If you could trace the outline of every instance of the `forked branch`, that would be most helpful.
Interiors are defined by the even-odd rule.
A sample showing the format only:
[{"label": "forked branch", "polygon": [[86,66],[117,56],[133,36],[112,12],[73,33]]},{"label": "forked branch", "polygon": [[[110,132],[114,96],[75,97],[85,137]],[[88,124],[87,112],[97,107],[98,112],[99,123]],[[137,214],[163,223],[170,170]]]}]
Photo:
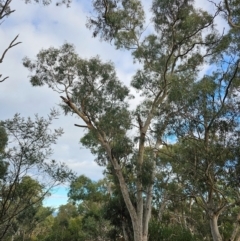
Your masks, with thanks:
[{"label": "forked branch", "polygon": [[227,12],[227,17],[229,25],[234,28],[240,28],[240,25],[235,24],[232,20],[232,17],[230,8],[228,2],[228,0],[224,0],[225,5]]},{"label": "forked branch", "polygon": [[[19,35],[17,35],[11,42],[7,48],[5,50],[2,55],[0,59],[0,64],[2,63],[4,59],[6,54],[8,51],[8,50],[17,45],[21,43],[22,42],[16,42],[17,39]],[[1,82],[5,81],[8,77],[9,79],[8,75],[7,77],[5,77],[2,79],[0,79],[0,81]],[[2,77],[2,76],[0,73],[0,78]]]}]

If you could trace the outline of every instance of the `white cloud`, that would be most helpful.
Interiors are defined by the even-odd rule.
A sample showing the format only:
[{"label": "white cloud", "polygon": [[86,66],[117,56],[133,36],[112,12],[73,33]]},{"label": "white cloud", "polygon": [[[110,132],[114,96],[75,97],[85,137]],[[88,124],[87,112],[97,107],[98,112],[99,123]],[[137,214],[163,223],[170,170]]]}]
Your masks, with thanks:
[{"label": "white cloud", "polygon": [[[27,56],[34,59],[40,49],[52,46],[58,47],[66,41],[73,43],[76,47],[78,53],[83,57],[90,57],[97,54],[105,56],[105,59],[112,59],[107,50],[107,44],[100,43],[97,39],[92,39],[90,31],[85,28],[86,18],[80,3],[73,3],[72,8],[58,7],[53,5],[46,7],[35,4],[26,5],[23,1],[13,1],[12,8],[17,10],[12,14],[2,24],[0,30],[0,53],[2,53],[16,35],[20,34],[18,40],[22,43],[9,50],[1,66],[0,73],[10,78],[0,84],[0,100],[1,106],[0,119],[3,120],[8,118],[12,118],[15,113],[21,113],[23,117],[33,116],[37,113],[41,116],[47,116],[51,108],[56,107],[60,100],[59,95],[46,87],[37,88],[33,88],[29,82],[28,76],[29,72],[23,67],[22,62],[23,57]],[[54,121],[53,128],[63,127],[65,132],[63,136],[59,139],[58,143],[54,148],[55,153],[52,158],[61,161],[65,162],[79,174],[84,174],[96,180],[102,177],[102,168],[93,162],[94,158],[88,149],[80,149],[79,141],[83,133],[80,128],[74,127],[74,123],[79,123],[79,120],[70,116],[66,116],[62,115],[59,119]]]}]

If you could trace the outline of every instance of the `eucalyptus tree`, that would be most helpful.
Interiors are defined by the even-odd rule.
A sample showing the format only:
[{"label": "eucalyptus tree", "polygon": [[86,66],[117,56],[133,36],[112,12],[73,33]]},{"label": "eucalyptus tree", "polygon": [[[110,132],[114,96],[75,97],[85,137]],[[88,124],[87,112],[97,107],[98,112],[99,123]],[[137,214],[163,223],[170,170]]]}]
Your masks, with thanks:
[{"label": "eucalyptus tree", "polygon": [[[200,80],[192,85],[191,92],[183,96],[182,104],[178,105],[179,111],[171,128],[178,137],[178,143],[169,148],[167,161],[172,160],[170,161],[173,172],[178,176],[184,192],[186,196],[193,198],[197,204],[205,212],[210,224],[212,236],[214,241],[222,241],[223,239],[218,223],[218,218],[222,215],[230,214],[240,203],[239,175],[240,137],[240,107],[239,105],[240,101],[238,93],[239,87],[239,55],[234,51],[230,53],[230,46],[234,49],[234,44],[230,44],[227,49],[222,51],[222,58],[213,57],[220,62],[211,75],[206,75]],[[228,57],[223,53],[228,53]]]},{"label": "eucalyptus tree", "polygon": [[55,143],[58,137],[62,135],[63,131],[61,128],[53,131],[50,130],[49,126],[57,115],[57,111],[52,111],[47,119],[36,116],[35,120],[21,118],[19,114],[16,114],[13,119],[6,120],[0,123],[0,128],[6,131],[8,142],[4,142],[5,147],[0,154],[1,165],[0,188],[0,239],[3,239],[11,230],[15,220],[20,217],[21,214],[26,213],[34,207],[41,203],[44,198],[48,195],[51,188],[70,179],[73,175],[71,171],[63,164],[59,164],[55,161],[48,160],[52,153],[51,145]]},{"label": "eucalyptus tree", "polygon": [[234,0],[230,1],[228,0],[224,0],[222,5],[221,7],[221,2],[219,6],[221,12],[222,11],[224,14],[224,16],[227,20],[229,25],[233,28],[240,28],[240,17],[239,4],[240,4],[239,0]]},{"label": "eucalyptus tree", "polygon": [[43,233],[39,233],[38,237],[40,241],[41,240],[45,240],[47,241],[54,240],[58,240],[65,241],[70,240],[74,241],[83,240],[81,235],[82,231],[81,219],[78,215],[77,207],[70,203],[68,203],[64,205],[61,205],[58,209],[57,215],[53,218],[51,226],[46,231],[48,232]]},{"label": "eucalyptus tree", "polygon": [[[119,1],[107,0],[93,0],[93,7],[96,14],[95,17],[89,18],[87,26],[92,29],[94,38],[98,36],[103,40],[114,43],[116,48],[129,50],[132,54],[134,61],[140,63],[140,67],[132,78],[131,86],[137,90],[145,99],[131,112],[129,108],[132,97],[129,90],[117,77],[112,62],[103,63],[97,56],[87,60],[78,56],[73,46],[67,43],[59,48],[51,48],[40,51],[35,62],[25,57],[24,64],[32,73],[31,82],[34,86],[46,85],[61,94],[62,106],[66,114],[73,114],[79,117],[84,123],[76,125],[83,128],[87,131],[81,140],[82,144],[89,148],[97,157],[97,162],[101,165],[106,166],[111,165],[113,174],[118,180],[124,201],[130,215],[135,241],[144,241],[148,239],[148,226],[151,215],[152,194],[157,156],[156,152],[162,143],[167,125],[174,112],[168,112],[169,104],[177,99],[175,91],[183,87],[187,88],[196,78],[200,67],[208,56],[215,51],[220,38],[214,28],[214,20],[219,11],[212,15],[202,10],[194,9],[194,1],[188,0],[153,0],[151,9],[152,17],[151,27],[147,28],[148,23],[145,19],[145,13],[141,0],[123,0]],[[129,188],[135,188],[134,199],[132,201]],[[131,172],[124,172],[126,165],[131,167]],[[131,178],[127,175],[131,174]]]},{"label": "eucalyptus tree", "polygon": [[[209,220],[213,239],[219,241],[223,240],[223,230],[219,231],[218,218],[224,219],[223,215],[227,214],[233,217],[232,223],[235,223],[235,229],[231,236],[232,240],[237,239],[237,231],[239,227],[238,221],[239,217],[237,213],[233,214],[239,207],[239,165],[240,118],[239,114],[240,112],[239,105],[240,101],[239,96],[240,80],[239,30],[237,26],[233,26],[230,30],[222,39],[217,48],[221,51],[216,51],[210,59],[212,67],[208,75],[204,75],[200,80],[192,85],[190,93],[182,94],[182,105],[179,101],[179,113],[181,113],[174,121],[173,129],[179,138],[175,158],[182,163],[174,170],[183,174],[182,178],[187,186],[188,194],[192,195],[198,204],[205,212]],[[236,1],[231,1],[231,10],[234,17],[232,20],[236,25],[239,21],[239,6]]]},{"label": "eucalyptus tree", "polygon": [[[120,189],[116,179],[114,181],[114,177],[110,175],[102,180],[95,182],[91,180],[83,175],[82,175],[72,181],[70,185],[70,189],[68,193],[69,201],[74,202],[78,207],[79,213],[82,217],[83,226],[83,230],[88,238],[93,240],[98,239],[104,238],[109,238],[110,240],[114,240],[118,237],[123,236],[125,240],[133,240],[133,235],[131,225],[131,220],[124,201],[122,197]],[[96,223],[93,225],[88,225],[91,223]],[[132,192],[131,195],[135,195]]]}]

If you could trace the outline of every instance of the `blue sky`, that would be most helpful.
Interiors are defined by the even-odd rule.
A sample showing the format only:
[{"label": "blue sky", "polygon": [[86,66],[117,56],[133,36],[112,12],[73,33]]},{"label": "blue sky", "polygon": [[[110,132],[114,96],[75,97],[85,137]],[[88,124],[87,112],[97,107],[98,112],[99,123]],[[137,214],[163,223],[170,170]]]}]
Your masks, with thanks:
[{"label": "blue sky", "polygon": [[52,192],[51,196],[47,198],[43,201],[43,205],[48,206],[54,207],[55,208],[59,207],[59,206],[67,203],[68,199],[67,195],[68,191],[68,187],[60,186],[53,189]]},{"label": "blue sky", "polygon": [[[90,12],[90,1],[79,1],[73,0],[71,7],[67,9],[65,6],[57,7],[53,4],[49,6],[45,7],[38,4],[26,4],[21,0],[12,1],[11,8],[16,10],[1,24],[0,33],[0,52],[1,54],[17,34],[19,34],[18,40],[23,43],[9,50],[3,62],[0,67],[0,73],[10,78],[0,84],[0,120],[12,118],[15,113],[20,113],[24,117],[33,116],[37,113],[41,116],[47,116],[51,108],[57,108],[60,101],[59,95],[46,87],[37,88],[33,88],[29,82],[29,71],[22,66],[22,59],[26,56],[33,59],[41,49],[51,47],[49,46],[59,47],[66,41],[74,44],[79,55],[84,58],[87,58],[98,55],[105,61],[111,60],[115,63],[118,77],[128,86],[137,67],[133,64],[131,56],[128,52],[115,50],[114,46],[101,41],[97,38],[92,38],[92,32],[86,28],[86,17]],[[54,148],[54,155],[51,157],[57,161],[64,162],[79,175],[83,174],[94,180],[97,180],[103,177],[102,173],[103,169],[94,162],[94,158],[88,150],[82,147],[79,143],[83,130],[73,126],[80,121],[74,117],[61,115],[62,116],[53,123],[53,128],[62,127],[65,132]],[[54,190],[53,195],[43,202],[47,205],[56,207],[67,202],[67,188],[62,186]],[[196,6],[210,8],[210,3],[206,0],[198,0]],[[146,9],[150,9],[149,1],[145,0],[144,5]],[[140,101],[136,97],[132,103],[132,107]],[[203,67],[203,72],[205,71],[207,67]]]}]

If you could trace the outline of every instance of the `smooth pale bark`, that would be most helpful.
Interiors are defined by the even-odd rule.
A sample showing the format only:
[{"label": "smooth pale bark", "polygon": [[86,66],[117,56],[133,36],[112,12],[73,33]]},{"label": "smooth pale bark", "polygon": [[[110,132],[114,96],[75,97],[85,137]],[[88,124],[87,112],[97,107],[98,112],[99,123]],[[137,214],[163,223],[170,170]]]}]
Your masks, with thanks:
[{"label": "smooth pale bark", "polygon": [[128,189],[124,179],[120,165],[119,165],[117,160],[111,155],[111,150],[110,145],[109,147],[107,143],[101,141],[101,137],[99,137],[102,144],[105,148],[107,152],[113,166],[120,185],[120,187],[123,197],[124,200],[130,215],[133,227],[134,237],[134,241],[142,241],[142,225],[139,220],[135,209],[130,199]]},{"label": "smooth pale bark", "polygon": [[212,214],[210,216],[210,221],[211,233],[214,241],[223,241],[223,240],[220,234],[218,226],[218,215]]},{"label": "smooth pale bark", "polygon": [[[151,216],[151,212],[152,208],[151,203],[152,205],[152,198],[153,184],[150,184],[148,188],[147,189],[147,198],[145,207],[144,211],[143,222],[143,241],[147,241],[148,239],[148,226]],[[153,164],[152,181],[153,181],[155,176],[156,168],[156,163],[155,160]],[[156,157],[155,155],[154,157]]]},{"label": "smooth pale bark", "polygon": [[240,214],[238,214],[237,219],[234,224],[234,228],[231,236],[230,241],[240,241]]},{"label": "smooth pale bark", "polygon": [[233,241],[239,241],[240,240],[239,231],[239,223],[235,223],[234,225],[234,229],[232,233],[231,238],[230,240]]}]

